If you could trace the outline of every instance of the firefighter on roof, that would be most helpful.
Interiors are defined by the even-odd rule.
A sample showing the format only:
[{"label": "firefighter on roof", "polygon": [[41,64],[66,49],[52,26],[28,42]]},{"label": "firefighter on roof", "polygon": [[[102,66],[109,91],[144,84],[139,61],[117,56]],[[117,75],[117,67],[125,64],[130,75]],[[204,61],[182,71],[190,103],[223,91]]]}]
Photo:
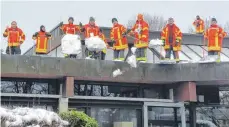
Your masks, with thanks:
[{"label": "firefighter on roof", "polygon": [[[74,20],[74,18],[73,17],[69,17],[68,22],[70,23],[66,24],[63,24],[63,21],[60,25],[60,29],[65,33],[63,34],[79,34],[80,32],[80,27],[77,25],[73,24]],[[65,54],[63,55],[67,58],[75,58],[78,56],[74,54]]]},{"label": "firefighter on roof", "polygon": [[3,34],[3,37],[8,37],[8,45],[6,49],[6,54],[14,55],[17,54],[21,54],[21,52],[20,45],[24,42],[25,38],[25,36],[23,32],[20,28],[17,27],[17,23],[18,22],[15,21],[11,22],[11,27],[7,27],[5,30]]},{"label": "firefighter on roof", "polygon": [[114,54],[113,59],[116,60],[124,61],[124,53],[125,49],[129,48],[128,47],[127,43],[127,39],[125,35],[127,34],[127,30],[123,25],[119,24],[117,19],[115,18],[112,19],[113,27],[111,28],[110,35],[111,40],[114,44],[113,46]]},{"label": "firefighter on roof", "polygon": [[207,39],[208,55],[218,55],[219,57],[217,61],[218,62],[220,62],[220,54],[222,47],[223,38],[228,35],[226,33],[225,31],[224,33],[224,31],[221,27],[217,25],[217,21],[216,18],[212,18],[211,20],[211,24],[210,28],[206,30],[204,35],[205,39]]},{"label": "firefighter on roof", "polygon": [[173,56],[176,61],[179,62],[180,58],[179,60],[179,55],[178,53],[181,49],[181,44],[182,34],[179,28],[174,24],[174,20],[173,18],[169,18],[168,23],[163,29],[161,33],[161,40],[162,40],[164,44],[164,48],[166,53],[165,55],[165,59],[171,59],[171,51],[173,54]]},{"label": "firefighter on roof", "polygon": [[201,19],[199,15],[198,16],[197,14],[196,19],[193,23],[194,26],[196,30],[197,35],[198,34],[203,34],[204,32],[205,27],[204,29],[205,26],[204,25],[204,20]]},{"label": "firefighter on roof", "polygon": [[36,32],[33,36],[32,38],[35,40],[36,40],[36,49],[35,51],[37,55],[43,55],[47,54],[48,50],[48,41],[51,37],[51,33],[46,32],[45,26],[41,25],[43,26],[40,26],[40,31]]},{"label": "firefighter on roof", "polygon": [[[81,29],[81,32],[84,32],[84,37],[87,38],[95,36],[99,36],[99,27],[95,24],[95,20],[92,16],[91,18],[90,16],[89,23],[83,26],[82,23],[79,24]],[[96,54],[97,57],[97,53],[95,52],[93,52],[89,51],[86,47],[85,53],[87,57],[91,57],[93,55],[91,54]]]},{"label": "firefighter on roof", "polygon": [[148,45],[149,35],[149,26],[147,22],[145,21],[144,20],[143,16],[142,14],[138,14],[136,23],[135,24],[131,30],[131,34],[134,34],[135,36],[134,46],[137,48],[136,53],[137,61],[146,62],[146,53]]}]

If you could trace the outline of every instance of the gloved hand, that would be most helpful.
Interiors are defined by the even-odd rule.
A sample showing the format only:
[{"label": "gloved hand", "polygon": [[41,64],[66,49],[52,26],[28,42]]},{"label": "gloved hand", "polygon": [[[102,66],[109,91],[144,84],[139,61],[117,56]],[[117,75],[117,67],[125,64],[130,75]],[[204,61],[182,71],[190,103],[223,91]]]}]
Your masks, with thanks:
[{"label": "gloved hand", "polygon": [[139,34],[142,34],[143,31],[141,30],[140,29]]},{"label": "gloved hand", "polygon": [[37,37],[38,36],[38,32],[36,32],[33,36],[33,37]]},{"label": "gloved hand", "polygon": [[80,28],[84,27],[83,26],[81,22],[79,24]]},{"label": "gloved hand", "polygon": [[62,21],[59,25],[60,27],[63,26],[63,22]]},{"label": "gloved hand", "polygon": [[125,32],[121,34],[123,35],[121,36],[126,37],[127,33],[128,32]]},{"label": "gloved hand", "polygon": [[176,39],[175,46],[178,46],[179,44],[179,39]]},{"label": "gloved hand", "polygon": [[108,42],[108,44],[110,47],[114,47],[113,46],[115,42],[115,40],[114,39],[110,39],[112,40]]},{"label": "gloved hand", "polygon": [[46,36],[49,37],[51,37],[51,33],[46,32]]}]

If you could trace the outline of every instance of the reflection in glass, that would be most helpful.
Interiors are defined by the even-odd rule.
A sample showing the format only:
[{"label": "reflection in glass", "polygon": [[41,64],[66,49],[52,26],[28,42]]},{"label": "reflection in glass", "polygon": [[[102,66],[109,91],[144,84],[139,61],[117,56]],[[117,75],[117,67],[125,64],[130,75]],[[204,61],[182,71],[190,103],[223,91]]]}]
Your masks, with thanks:
[{"label": "reflection in glass", "polygon": [[193,60],[200,60],[201,57],[199,56],[185,45],[182,45],[182,51],[186,54]]},{"label": "reflection in glass", "polygon": [[25,82],[9,81],[1,81],[1,92],[4,93],[22,93],[39,94],[48,94],[48,83],[43,83],[29,82]]},{"label": "reflection in glass", "polygon": [[222,48],[222,52],[226,55],[229,56],[229,49],[227,48]]},{"label": "reflection in glass", "polygon": [[114,108],[108,108],[96,107],[92,107],[91,110],[91,117],[95,118],[98,122],[99,123],[99,127],[114,127],[114,124],[128,123],[133,125],[133,127],[138,127],[138,122],[142,121],[140,120],[142,119],[137,116],[137,111],[136,109],[132,109]]}]

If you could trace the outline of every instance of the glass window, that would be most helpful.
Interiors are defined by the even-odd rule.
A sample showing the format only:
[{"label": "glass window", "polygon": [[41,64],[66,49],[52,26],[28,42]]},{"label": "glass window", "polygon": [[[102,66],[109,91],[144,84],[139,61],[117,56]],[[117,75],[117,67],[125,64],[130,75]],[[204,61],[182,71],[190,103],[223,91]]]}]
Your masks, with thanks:
[{"label": "glass window", "polygon": [[229,56],[229,49],[227,48],[222,48],[222,52],[226,55]]},{"label": "glass window", "polygon": [[186,54],[193,60],[200,60],[201,57],[199,56],[185,45],[182,45],[182,51]]},{"label": "glass window", "polygon": [[107,49],[107,54],[106,52],[105,60],[113,60],[113,50],[111,49]]},{"label": "glass window", "polygon": [[156,63],[154,62],[159,61],[159,58],[149,49],[147,49],[147,63]]},{"label": "glass window", "polygon": [[139,110],[128,108],[115,108],[97,107],[92,107],[91,110],[91,117],[95,118],[98,121],[99,127],[117,127],[125,125],[131,125],[131,127],[137,127],[141,126],[141,120],[142,118],[137,115],[141,113],[141,110]]},{"label": "glass window", "polygon": [[52,57],[56,57],[57,54],[56,53],[57,50],[55,49],[53,50],[52,51],[48,53],[48,56]]},{"label": "glass window", "polygon": [[[221,61],[229,61],[229,57],[228,57],[222,53],[220,53],[220,57]],[[205,50],[206,53],[205,53],[207,56],[207,47],[206,46],[202,46]]]},{"label": "glass window", "polygon": [[[165,56],[165,52],[164,48],[162,48],[158,46],[154,48],[157,49],[155,50],[163,56]],[[186,55],[181,52],[177,52],[179,53],[180,60],[186,60],[184,61],[189,60],[190,60]],[[173,59],[174,59],[172,54],[171,57]]]},{"label": "glass window", "polygon": [[203,48],[199,46],[193,45],[188,45],[186,46],[190,48],[198,54],[198,55],[202,57],[203,55]]}]

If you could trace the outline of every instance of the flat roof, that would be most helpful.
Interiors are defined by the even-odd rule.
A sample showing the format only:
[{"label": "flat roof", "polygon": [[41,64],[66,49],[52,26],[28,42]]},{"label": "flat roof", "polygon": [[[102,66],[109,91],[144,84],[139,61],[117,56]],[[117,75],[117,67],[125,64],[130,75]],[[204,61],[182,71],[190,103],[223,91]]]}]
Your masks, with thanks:
[{"label": "flat roof", "polygon": [[[203,64],[205,63],[188,63],[184,64],[164,65],[149,63],[142,63],[138,64],[138,68],[131,68],[127,63],[123,62],[106,61],[98,60],[72,59],[66,58],[48,57],[16,55],[11,56],[2,54],[1,57],[1,77],[6,77],[29,78],[60,78],[68,76],[73,77],[77,80],[97,81],[114,82],[138,83],[153,84],[183,82],[189,81],[200,82],[204,83],[213,82],[217,83],[223,82],[224,84],[229,82],[229,62],[213,63]],[[126,70],[126,71],[123,75],[113,78],[113,71],[117,69]]]}]

